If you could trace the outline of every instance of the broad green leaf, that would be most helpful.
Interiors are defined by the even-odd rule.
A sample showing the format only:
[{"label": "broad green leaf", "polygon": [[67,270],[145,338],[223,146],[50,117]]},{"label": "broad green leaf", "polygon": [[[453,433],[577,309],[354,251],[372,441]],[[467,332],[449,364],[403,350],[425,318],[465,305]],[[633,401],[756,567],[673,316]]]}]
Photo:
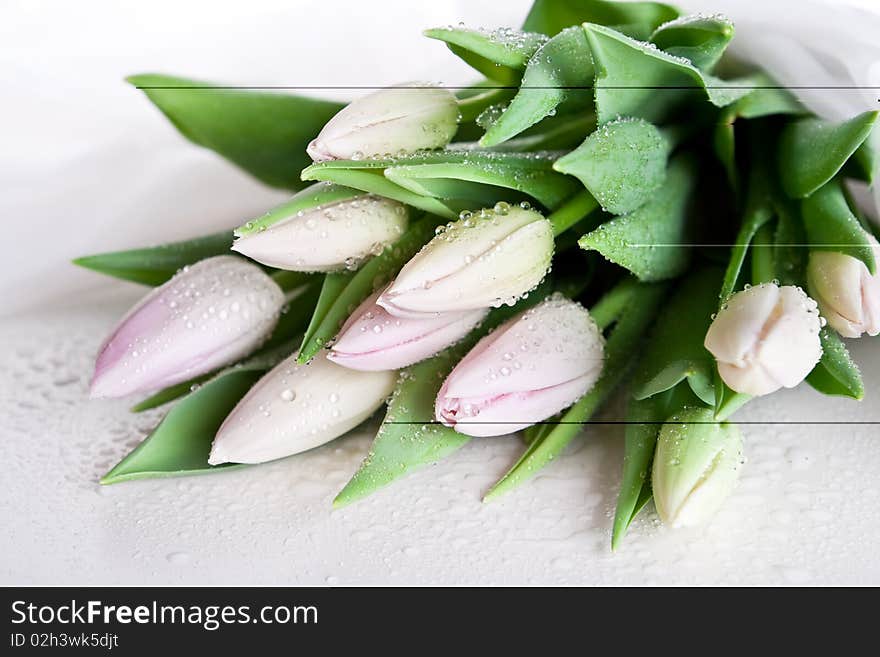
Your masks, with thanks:
[{"label": "broad green leaf", "polygon": [[425,36],[445,42],[453,52],[478,71],[488,78],[499,81],[516,83],[519,78],[518,72],[524,70],[528,60],[539,46],[547,40],[546,35],[519,31],[508,28],[501,28],[491,31],[449,26],[425,30]]},{"label": "broad green leaf", "polygon": [[714,359],[704,346],[704,339],[718,305],[722,274],[721,269],[711,268],[689,273],[679,285],[659,316],[642,358],[642,365],[632,384],[634,398],[640,401],[671,389],[686,379],[693,392],[706,404],[713,404],[715,397],[713,381],[714,371]]},{"label": "broad green leaf", "polygon": [[454,218],[457,214],[450,206],[436,199],[416,194],[397,185],[385,177],[383,170],[376,168],[362,168],[355,166],[348,168],[346,164],[358,164],[354,161],[337,160],[312,165],[303,170],[302,175],[303,179],[329,182],[349,187],[368,193],[386,197],[431,213],[450,219]]},{"label": "broad green leaf", "polygon": [[840,181],[836,179],[827,183],[801,202],[802,215],[808,241],[812,250],[839,252],[861,260],[872,274],[876,271],[873,246],[869,240],[869,234],[862,228],[858,219],[852,212],[848,204]]},{"label": "broad green leaf", "polygon": [[621,487],[618,497],[612,531],[612,550],[616,550],[635,516],[644,504],[639,505],[639,500],[646,497],[650,500],[650,471],[657,439],[661,427],[661,423],[665,418],[665,400],[661,395],[650,398],[630,401],[627,409],[623,469]]},{"label": "broad green leaf", "polygon": [[661,284],[638,284],[632,292],[628,304],[612,329],[606,343],[605,364],[600,379],[590,391],[563,414],[559,424],[544,436],[533,441],[517,462],[492,488],[484,498],[486,502],[512,490],[535,475],[539,470],[559,455],[618,386],[637,357],[638,349],[645,332],[652,323],[665,291],[665,286]]},{"label": "broad green leaf", "polygon": [[357,190],[328,183],[316,183],[302,190],[284,203],[273,208],[260,217],[249,221],[235,229],[234,236],[239,237],[263,231],[275,224],[295,216],[299,212],[313,209],[322,205],[334,203],[352,198],[362,193]]},{"label": "broad green leaf", "polygon": [[593,67],[588,43],[582,28],[574,26],[561,32],[541,47],[528,62],[519,91],[501,115],[489,128],[480,141],[481,146],[495,146],[516,136],[543,119],[556,113],[558,107],[564,103],[568,111],[577,110],[583,111],[592,104]]},{"label": "broad green leaf", "polygon": [[838,335],[825,327],[820,333],[823,351],[821,360],[807,377],[807,382],[815,389],[823,394],[849,397],[860,401],[864,396],[864,386],[859,368],[852,359],[845,345]]},{"label": "broad green leaf", "polygon": [[232,230],[187,240],[151,247],[86,256],[73,260],[74,264],[117,278],[153,286],[158,286],[170,279],[181,268],[212,256],[229,254],[233,238]]},{"label": "broad green leaf", "polygon": [[846,163],[842,171],[844,176],[859,180],[869,185],[873,185],[880,175],[880,130],[875,123],[871,133]]},{"label": "broad green leaf", "polygon": [[669,5],[653,2],[619,2],[603,0],[535,0],[525,21],[522,29],[552,36],[570,26],[587,22],[611,26],[620,31],[640,39],[647,39],[658,26],[679,16],[678,10]]},{"label": "broad green leaf", "polygon": [[661,49],[673,55],[685,58],[698,68],[705,71],[711,70],[721,57],[734,34],[734,24],[724,16],[687,15],[665,23],[657,28],[651,36],[650,41]]},{"label": "broad green leaf", "polygon": [[868,111],[840,123],[831,122],[816,118],[805,118],[790,122],[781,132],[779,147],[779,171],[784,190],[792,198],[804,198],[815,192],[837,174],[870,134],[878,115],[878,111]]},{"label": "broad green leaf", "polygon": [[556,161],[553,166],[555,170],[578,178],[607,213],[623,214],[633,211],[645,203],[665,181],[668,145],[660,131],[653,125],[643,120],[623,118],[601,126],[594,132],[576,149]]},{"label": "broad green leaf", "polygon": [[239,464],[208,465],[208,458],[214,437],[222,422],[248,390],[262,375],[264,370],[258,367],[250,368],[243,367],[228,370],[198,388],[174,406],[150,435],[101,479],[101,484],[110,484],[128,480],[198,474],[239,467]]},{"label": "broad green leaf", "polygon": [[488,148],[489,150],[511,152],[542,151],[568,151],[573,149],[583,140],[584,136],[594,131],[596,127],[595,116],[591,113],[556,115],[544,119],[534,126],[512,139]]},{"label": "broad green leaf", "polygon": [[298,172],[312,162],[306,152],[307,144],[342,107],[340,103],[278,93],[230,88],[182,78],[155,74],[129,76],[126,80],[143,91],[185,137],[195,143],[215,151],[268,185],[290,189],[303,188]]},{"label": "broad green leaf", "polygon": [[357,272],[346,272],[327,275],[314,315],[307,330],[297,359],[299,363],[307,362],[334,338],[342,325],[359,304],[378,288],[391,280],[405,263],[432,237],[438,220],[431,216],[426,216],[412,224],[400,239],[364,264]]},{"label": "broad green leaf", "polygon": [[754,85],[754,78],[748,78],[726,81],[704,74],[687,60],[677,57],[600,25],[585,23],[584,27],[593,56],[593,62],[596,70],[595,97],[597,115],[600,124],[621,116],[634,116],[657,122],[666,117],[672,108],[697,92],[702,93],[714,106],[723,107],[746,95]]},{"label": "broad green leaf", "polygon": [[434,421],[434,404],[439,389],[447,375],[467,350],[454,347],[403,371],[383,422],[366,458],[357,472],[334,500],[333,507],[341,507],[362,498],[391,483],[398,478],[418,468],[440,460],[467,443],[470,438]]},{"label": "broad green leaf", "polygon": [[[308,283],[305,289],[285,305],[277,324],[267,341],[251,356],[240,364],[252,366],[261,361],[269,362],[289,354],[293,350],[295,338],[300,335],[314,311],[321,288],[320,279],[316,278]],[[136,413],[158,407],[183,396],[206,381],[217,375],[216,371],[163,389],[132,407],[131,411]]]},{"label": "broad green leaf", "polygon": [[687,243],[687,206],[694,182],[694,176],[688,163],[681,158],[675,158],[669,165],[666,182],[647,203],[629,214],[617,217],[583,236],[578,242],[582,249],[599,251],[605,258],[631,271],[642,281],[658,281],[674,277],[683,272],[689,262],[691,249]]}]

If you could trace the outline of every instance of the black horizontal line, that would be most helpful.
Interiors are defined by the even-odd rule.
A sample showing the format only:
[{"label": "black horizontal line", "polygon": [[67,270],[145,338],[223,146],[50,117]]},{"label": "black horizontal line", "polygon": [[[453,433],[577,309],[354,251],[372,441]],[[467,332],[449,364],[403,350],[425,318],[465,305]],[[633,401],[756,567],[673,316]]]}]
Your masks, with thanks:
[{"label": "black horizontal line", "polygon": [[[554,426],[559,425],[680,425],[685,424],[689,425],[718,424],[714,421],[692,421],[688,422],[671,420],[650,422],[646,421],[606,420],[566,421],[552,421],[534,422],[509,420],[510,421],[478,421],[456,422],[461,425],[484,425],[515,424],[546,425]],[[862,425],[867,426],[880,425],[880,420],[872,421],[767,421],[755,420],[751,421],[734,421],[740,425],[791,425],[795,426],[816,425]],[[431,420],[433,421],[388,421],[383,424],[396,425],[443,425],[441,421]]]},{"label": "black horizontal line", "polygon": [[880,86],[842,85],[823,85],[819,86],[799,85],[795,86],[773,85],[670,85],[638,86],[634,85],[618,86],[603,85],[595,86],[591,85],[571,86],[566,85],[532,86],[522,87],[518,85],[491,85],[476,87],[469,85],[400,85],[384,85],[380,86],[362,85],[134,85],[139,90],[169,90],[173,89],[188,90],[359,90],[440,88],[454,90],[515,90],[524,89],[545,90],[550,89],[573,90],[605,89],[618,90],[678,90],[721,89],[736,90],[740,89],[761,90],[880,90]]}]

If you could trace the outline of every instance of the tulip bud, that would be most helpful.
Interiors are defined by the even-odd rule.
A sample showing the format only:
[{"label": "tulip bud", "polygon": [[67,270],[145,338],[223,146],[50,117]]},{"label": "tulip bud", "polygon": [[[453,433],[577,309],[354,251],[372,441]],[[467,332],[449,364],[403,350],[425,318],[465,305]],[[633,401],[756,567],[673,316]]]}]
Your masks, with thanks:
[{"label": "tulip bud", "polygon": [[673,417],[660,430],[653,463],[652,478],[653,495],[657,511],[663,521],[675,527],[686,527],[698,525],[712,517],[733,490],[743,461],[743,448],[739,430],[735,424],[713,422],[713,412],[707,408],[687,408]]},{"label": "tulip bud", "polygon": [[732,296],[714,319],[706,335],[704,346],[717,358],[720,377],[734,391],[751,395],[765,395],[784,387],[791,388],[802,382],[822,356],[822,349],[819,334],[822,323],[815,301],[810,298],[798,287],[766,283],[746,289]]},{"label": "tulip bud", "polygon": [[538,285],[550,268],[554,247],[553,230],[548,220],[525,204],[518,207],[499,202],[494,209],[485,209],[473,216],[468,211],[457,221],[451,223],[419,251],[402,269],[395,280],[377,302],[393,315],[402,317],[423,315],[427,313],[460,311],[514,303],[524,294]]},{"label": "tulip bud", "polygon": [[277,284],[256,265],[238,257],[224,255],[206,259],[184,268],[166,283],[150,292],[124,317],[99,350],[90,392],[92,397],[120,397],[176,384],[212,371],[247,356],[268,337],[276,324],[284,301],[284,294]]},{"label": "tulip bud", "polygon": [[[831,326],[844,337],[856,338],[865,333],[875,337],[880,331],[880,273],[871,275],[866,265],[859,259],[838,252],[822,251],[813,251],[810,255],[807,275],[810,292],[817,301],[821,312]],[[875,256],[880,263],[880,245],[873,236],[868,236],[874,247]]]},{"label": "tulip bud", "polygon": [[410,86],[393,87],[374,92],[351,103],[335,115],[307,147],[307,151],[314,162],[337,159],[360,159],[375,156],[403,155],[424,149],[442,148],[451,141],[457,130],[459,111],[457,100],[450,91],[428,85]]},{"label": "tulip bud", "polygon": [[519,314],[482,339],[453,370],[442,385],[435,403],[436,419],[460,433],[472,436],[493,436],[514,432],[548,418],[572,404],[591,389],[601,373],[604,359],[604,339],[600,330],[588,312],[579,304],[556,294],[534,307]]},{"label": "tulip bud", "polygon": [[233,244],[231,249],[266,265],[294,271],[322,272],[355,268],[369,255],[378,255],[386,246],[399,238],[406,229],[408,222],[406,207],[396,201],[372,195],[362,195],[338,201],[279,217],[264,230],[243,234]]},{"label": "tulip bud", "polygon": [[396,372],[358,372],[341,367],[326,359],[326,352],[321,352],[305,365],[297,365],[295,353],[280,363],[257,382],[226,418],[215,436],[208,462],[212,465],[229,462],[238,463],[259,463],[284,457],[308,450],[333,440],[358,425],[380,407],[391,393],[397,379]]},{"label": "tulip bud", "polygon": [[402,318],[394,317],[376,303],[380,290],[364,301],[344,324],[327,357],[333,362],[351,369],[367,371],[393,370],[405,367],[430,357],[464,337],[487,315],[489,309],[484,309],[428,315],[420,318]]}]

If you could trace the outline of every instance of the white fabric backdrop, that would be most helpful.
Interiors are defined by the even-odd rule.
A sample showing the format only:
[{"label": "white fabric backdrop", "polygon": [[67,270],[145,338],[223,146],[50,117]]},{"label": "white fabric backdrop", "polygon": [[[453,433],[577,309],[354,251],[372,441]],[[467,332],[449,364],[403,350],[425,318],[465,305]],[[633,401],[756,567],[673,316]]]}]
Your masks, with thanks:
[{"label": "white fabric backdrop", "polygon": [[[419,35],[424,27],[464,21],[469,25],[519,25],[531,0],[507,0],[489,3],[450,0],[416,3],[405,0],[223,0],[182,2],[178,0],[4,0],[0,5],[0,187],[5,249],[0,267],[1,315],[15,314],[48,303],[76,303],[84,295],[107,289],[106,280],[67,264],[77,255],[178,239],[237,224],[285,197],[284,193],[265,188],[209,152],[187,143],[141,94],[122,81],[127,74],[155,71],[238,84],[295,85],[384,85],[408,79],[424,79],[455,84],[473,79],[473,74],[441,45]],[[872,20],[817,1],[689,0],[678,4],[699,10],[727,12],[738,24],[737,50],[763,58],[784,82],[808,75],[838,80],[857,79],[862,84],[880,84],[880,58],[872,41],[880,32],[877,0],[845,0],[844,4],[875,8]],[[808,26],[808,45],[827,50],[820,57],[846,56],[855,69],[812,70],[809,53],[773,48],[779,32],[799,34]],[[876,89],[872,96],[840,95],[809,98],[818,109],[833,115],[877,106]]]}]

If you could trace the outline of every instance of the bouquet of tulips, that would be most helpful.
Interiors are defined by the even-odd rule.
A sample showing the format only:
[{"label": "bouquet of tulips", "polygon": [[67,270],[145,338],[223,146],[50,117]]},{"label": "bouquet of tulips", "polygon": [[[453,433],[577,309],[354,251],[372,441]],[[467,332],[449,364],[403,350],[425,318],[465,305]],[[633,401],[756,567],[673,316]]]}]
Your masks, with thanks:
[{"label": "bouquet of tulips", "polygon": [[133,411],[174,403],[156,429],[101,480],[105,482],[212,472],[287,457],[335,440],[384,407],[384,419],[362,465],[334,501],[345,505],[461,448],[470,438],[520,433],[524,454],[485,496],[488,500],[520,486],[559,455],[613,395],[626,394],[625,457],[611,545],[617,546],[634,517],[652,498],[663,522],[690,526],[708,519],[731,493],[744,459],[740,433],[729,417],[753,397],[806,383],[823,393],[862,399],[863,383],[842,339],[880,333],[880,281],[876,232],[851,199],[846,179],[871,182],[878,171],[876,111],[832,123],[818,118],[765,74],[722,57],[735,29],[724,16],[684,16],[664,3],[536,0],[521,30],[447,26],[425,31],[479,72],[483,80],[458,91],[414,82],[376,91],[345,105],[282,93],[236,89],[158,75],[130,78],[188,139],[225,157],[267,184],[297,191],[290,200],[233,230],[147,249],[87,256],[76,264],[154,287],[112,331],[98,353],[90,394],[96,398],[151,393]]}]

